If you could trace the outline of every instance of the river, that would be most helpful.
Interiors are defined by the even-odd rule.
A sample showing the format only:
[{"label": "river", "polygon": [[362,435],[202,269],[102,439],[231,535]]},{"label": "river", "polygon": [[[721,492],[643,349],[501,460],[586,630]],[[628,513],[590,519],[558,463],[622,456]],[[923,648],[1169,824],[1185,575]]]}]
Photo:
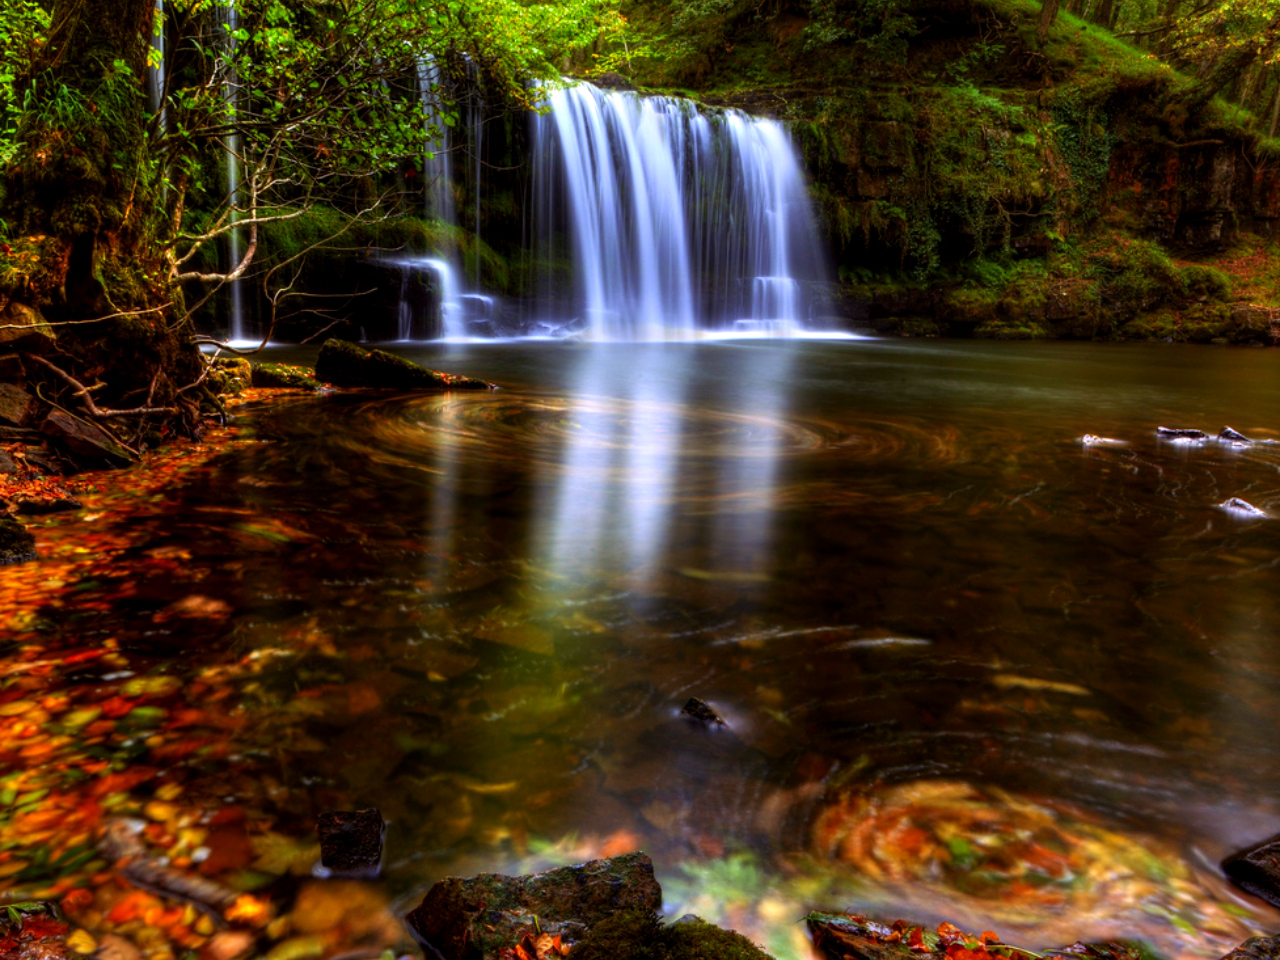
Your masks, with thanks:
[{"label": "river", "polygon": [[[98,626],[148,670],[182,676],[232,651],[260,665],[226,705],[256,718],[224,767],[247,763],[279,822],[299,825],[333,806],[377,805],[388,819],[386,885],[401,906],[446,873],[519,870],[640,847],[653,855],[672,912],[691,910],[749,931],[780,957],[803,956],[803,910],[838,907],[994,929],[1035,949],[1093,936],[1142,935],[1167,955],[1211,958],[1278,917],[1227,889],[1215,866],[1226,853],[1280,831],[1280,644],[1280,353],[1167,345],[767,340],[680,344],[514,342],[397,346],[410,359],[501,383],[493,394],[336,395],[247,410],[231,450],[178,479],[151,520],[137,521],[109,576],[63,586],[99,604]],[[1157,425],[1217,431],[1227,423],[1258,443],[1175,443],[1156,438]],[[223,615],[188,622],[163,613],[194,590]],[[705,726],[679,716],[688,697],[705,699],[727,723]],[[280,347],[267,360],[309,361],[315,351]],[[1249,516],[1219,506],[1235,496],[1268,515]],[[188,759],[192,784],[216,768]],[[65,639],[81,629],[63,618],[53,630]],[[117,587],[150,576],[140,595]],[[155,558],[182,558],[162,577]]]}]

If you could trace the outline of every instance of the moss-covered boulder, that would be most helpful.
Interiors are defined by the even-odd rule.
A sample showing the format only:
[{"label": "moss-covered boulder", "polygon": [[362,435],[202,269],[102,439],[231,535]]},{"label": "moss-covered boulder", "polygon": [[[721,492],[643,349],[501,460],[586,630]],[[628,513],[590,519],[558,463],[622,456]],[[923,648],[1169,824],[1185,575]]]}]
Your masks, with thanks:
[{"label": "moss-covered boulder", "polygon": [[770,960],[769,956],[745,936],[705,922],[695,917],[684,918],[672,925],[664,925],[655,914],[622,913],[601,922],[581,941],[572,947],[571,956],[576,960]]},{"label": "moss-covered boulder", "polygon": [[252,385],[252,369],[249,360],[237,357],[226,357],[213,360],[209,380],[210,384],[215,393],[236,396]]},{"label": "moss-covered boulder", "polygon": [[322,385],[313,372],[307,368],[295,365],[272,363],[259,363],[252,365],[251,383],[254,388],[278,388],[316,390],[321,389]]},{"label": "moss-covered boulder", "polygon": [[2,518],[0,522],[0,565],[9,565],[27,562],[36,559],[35,538],[23,525],[10,518]]},{"label": "moss-covered boulder", "polygon": [[404,390],[432,389],[439,390],[486,390],[494,388],[494,384],[468,377],[429,369],[381,350],[365,348],[353,343],[337,339],[329,339],[322,345],[316,367],[316,377],[324,382],[346,387],[365,387]]},{"label": "moss-covered boulder", "polygon": [[650,916],[660,908],[662,895],[649,857],[640,852],[520,877],[486,874],[466,879],[450,877],[435,884],[406,919],[413,933],[429,947],[427,954],[447,960],[497,960],[504,950],[513,950],[527,935],[561,937],[563,943],[580,941],[598,924],[623,912]]}]

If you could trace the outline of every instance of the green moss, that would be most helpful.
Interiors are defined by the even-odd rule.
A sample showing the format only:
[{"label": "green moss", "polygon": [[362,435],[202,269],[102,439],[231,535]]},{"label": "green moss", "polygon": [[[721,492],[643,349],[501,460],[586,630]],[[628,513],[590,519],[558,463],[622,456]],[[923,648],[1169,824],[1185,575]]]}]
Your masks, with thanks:
[{"label": "green moss", "polygon": [[682,921],[672,925],[663,925],[656,916],[639,913],[621,913],[597,924],[584,939],[573,947],[572,954],[576,960],[769,960],[769,956],[744,936],[698,920]]},{"label": "green moss", "polygon": [[[294,365],[274,363],[259,363],[251,365],[251,386],[262,388],[280,388],[318,390],[323,386],[316,378],[314,372],[306,368]],[[237,373],[243,373],[238,368]]]}]

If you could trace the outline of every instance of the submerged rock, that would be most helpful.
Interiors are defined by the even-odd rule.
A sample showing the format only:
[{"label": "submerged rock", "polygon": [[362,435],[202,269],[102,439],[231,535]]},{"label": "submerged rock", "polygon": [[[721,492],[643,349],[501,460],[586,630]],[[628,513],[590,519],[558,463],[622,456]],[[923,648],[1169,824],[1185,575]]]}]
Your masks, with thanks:
[{"label": "submerged rock", "polygon": [[[939,924],[936,932],[900,919],[891,925],[875,922],[861,915],[813,913],[806,918],[817,952],[828,960],[918,960],[962,956],[969,960],[1041,960],[1041,952],[1034,953],[1000,942],[995,934],[985,931],[980,937],[965,933],[948,923]],[[1121,942],[1110,942],[1089,944],[1078,942],[1065,948],[1043,952],[1043,956],[1067,956],[1090,960],[1146,960],[1151,954],[1140,945]]]},{"label": "submerged rock", "polygon": [[486,874],[466,879],[450,877],[435,884],[406,920],[414,934],[428,946],[427,955],[445,960],[498,960],[504,950],[513,951],[526,935],[560,937],[564,943],[581,941],[598,924],[620,913],[654,914],[661,908],[662,892],[654,876],[652,861],[641,852],[521,877]]},{"label": "submerged rock", "polygon": [[1201,430],[1193,428],[1170,428],[1157,426],[1157,436],[1162,439],[1173,440],[1183,440],[1200,442],[1209,439],[1209,435]]},{"label": "submerged rock", "polygon": [[317,829],[320,841],[322,867],[334,874],[348,876],[373,876],[378,873],[382,857],[385,823],[379,810],[374,807],[352,812],[332,812],[320,814]]},{"label": "submerged rock", "polygon": [[37,558],[34,535],[14,519],[0,519],[0,565],[11,565],[27,562]]},{"label": "submerged rock", "polygon": [[494,389],[495,385],[478,379],[431,370],[404,359],[377,349],[368,349],[346,341],[331,338],[322,345],[316,364],[316,376],[319,380],[339,386],[406,390],[419,389],[451,389],[484,390]]},{"label": "submerged rock", "polygon": [[725,721],[706,703],[697,697],[691,697],[681,709],[681,714],[687,718],[707,724],[726,725]]},{"label": "submerged rock", "polygon": [[1265,518],[1269,516],[1266,512],[1237,497],[1232,497],[1218,504],[1219,508],[1241,516],[1255,518]]},{"label": "submerged rock", "polygon": [[1280,907],[1280,835],[1252,848],[1237,853],[1225,859],[1221,865],[1227,877],[1239,887],[1275,906]]}]

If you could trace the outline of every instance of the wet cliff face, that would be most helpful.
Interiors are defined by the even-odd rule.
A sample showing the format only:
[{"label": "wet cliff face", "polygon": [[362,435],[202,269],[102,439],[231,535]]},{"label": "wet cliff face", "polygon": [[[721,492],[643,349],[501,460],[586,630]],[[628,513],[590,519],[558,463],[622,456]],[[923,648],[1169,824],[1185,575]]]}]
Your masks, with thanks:
[{"label": "wet cliff face", "polygon": [[1221,133],[1185,143],[1154,137],[1128,142],[1118,149],[1111,166],[1109,187],[1113,204],[1134,211],[1144,232],[1168,245],[1191,252],[1213,252],[1227,247],[1242,231],[1274,238],[1280,225],[1280,163],[1260,152],[1259,147],[1248,139]]}]

